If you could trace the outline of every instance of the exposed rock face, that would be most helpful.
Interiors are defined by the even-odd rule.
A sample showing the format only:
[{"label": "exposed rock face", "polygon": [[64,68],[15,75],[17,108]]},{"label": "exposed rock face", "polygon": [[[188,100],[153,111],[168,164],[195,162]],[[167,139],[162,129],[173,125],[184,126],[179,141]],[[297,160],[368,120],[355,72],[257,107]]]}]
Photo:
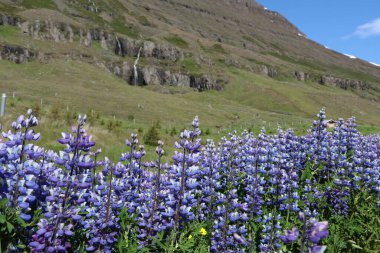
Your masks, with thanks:
[{"label": "exposed rock face", "polygon": [[30,36],[34,39],[49,40],[53,40],[56,42],[64,41],[73,42],[74,32],[70,25],[63,23],[57,23],[50,21],[41,21],[37,20],[33,22],[26,21],[21,24],[21,29],[24,34]]},{"label": "exposed rock face", "polygon": [[152,42],[148,41],[143,42],[134,40],[127,38],[119,38],[115,37],[114,48],[115,54],[122,56],[128,56],[135,57],[138,53],[141,47],[142,49],[142,55],[140,56],[147,57],[152,57],[158,59],[168,60],[175,61],[181,60],[183,57],[183,53],[175,47],[168,44],[156,44]]},{"label": "exposed rock face", "polygon": [[298,80],[299,81],[305,81],[309,79],[310,79],[310,75],[307,73],[300,71],[294,71],[293,74],[294,78]]},{"label": "exposed rock face", "polygon": [[147,66],[142,69],[143,78],[147,84],[158,85],[164,85],[166,82],[166,75],[165,71],[162,70],[152,66]]},{"label": "exposed rock face", "polygon": [[136,57],[139,51],[142,46],[140,42],[127,38],[120,38],[116,37],[115,40],[114,50],[115,54],[119,55],[120,56],[127,56]]},{"label": "exposed rock face", "polygon": [[92,45],[92,37],[90,32],[88,31],[80,30],[80,44],[84,45],[88,47]]},{"label": "exposed rock face", "polygon": [[182,87],[189,87],[194,89],[198,91],[215,90],[222,90],[223,88],[220,82],[217,81],[216,79],[209,75],[197,76],[180,73],[172,73],[171,71],[158,68],[154,66],[146,66],[137,69],[138,71],[138,77],[135,83],[133,67],[126,62],[118,63],[108,63],[100,67],[104,67],[114,74],[121,78],[131,85],[166,85]]},{"label": "exposed rock face", "polygon": [[143,68],[142,72],[143,74],[145,84],[162,85],[168,85],[182,87],[189,87],[199,91],[203,91],[215,89],[222,89],[222,87],[217,85],[216,80],[209,75],[201,76],[188,75],[180,73],[173,73],[169,71],[164,71],[160,69],[153,66],[148,66]]},{"label": "exposed rock face", "polygon": [[191,76],[190,79],[190,87],[191,87],[199,91],[213,90],[213,89],[217,90],[216,84],[216,80],[212,78],[212,77],[208,75],[203,75],[205,76],[196,77],[198,76]]},{"label": "exposed rock face", "polygon": [[179,73],[175,73],[165,72],[167,77],[168,83],[169,85],[183,87],[192,87],[191,84],[191,76]]},{"label": "exposed rock face", "polygon": [[168,44],[160,44],[158,45],[154,43],[149,41],[145,41],[143,44],[143,56],[148,57],[152,57],[160,59],[175,61],[179,60],[183,58],[183,53],[175,47],[172,46]]},{"label": "exposed rock face", "polygon": [[141,47],[142,49],[141,57],[149,57],[166,60],[177,61],[183,59],[184,56],[182,51],[175,47],[169,44],[157,44],[153,42],[149,41],[140,41],[125,37],[118,37],[108,32],[95,29],[90,30],[88,31],[80,30],[81,43],[87,46],[91,46],[91,41],[100,41],[102,47],[105,49],[113,50],[115,54],[123,57],[125,56],[136,57]]},{"label": "exposed rock face", "polygon": [[110,62],[103,65],[100,67],[104,67],[107,69],[112,73],[121,78],[125,81],[128,82],[130,82],[131,77],[133,74],[133,72],[131,66],[127,63],[129,62],[114,63]]},{"label": "exposed rock face", "polygon": [[17,17],[10,16],[6,14],[2,13],[0,13],[0,25],[2,25],[17,26],[21,21],[21,19]]},{"label": "exposed rock face", "polygon": [[0,45],[0,60],[8,60],[14,62],[18,64],[21,64],[31,59],[36,58],[36,54],[33,52],[25,48],[19,46],[13,45]]},{"label": "exposed rock face", "polygon": [[116,41],[114,36],[111,34],[105,31],[100,31],[99,34],[99,38],[101,45],[102,48],[108,50],[113,50],[115,46]]},{"label": "exposed rock face", "polygon": [[86,30],[82,29],[78,29],[67,24],[54,22],[48,20],[44,21],[37,20],[32,22],[28,21],[22,22],[19,18],[0,13],[0,25],[19,25],[22,31],[25,35],[30,36],[35,39],[48,40],[53,40],[56,42],[65,42],[63,41],[73,42],[74,35],[79,35],[81,44],[87,46],[91,46],[93,41],[99,41],[104,49],[113,50],[115,54],[123,57],[125,56],[136,57],[141,47],[142,49],[142,57],[151,57],[164,60],[177,61],[183,59],[183,52],[176,47],[169,44],[158,44],[148,41],[144,41],[144,42],[124,37],[118,37],[111,33],[97,29],[92,29]]},{"label": "exposed rock face", "polygon": [[[99,41],[103,49],[113,50],[116,55],[123,56],[136,57],[141,48],[141,57],[150,57],[163,60],[176,61],[183,59],[184,55],[178,48],[169,44],[159,44],[149,41],[140,41],[125,37],[118,37],[112,33],[96,29],[85,30],[76,28],[64,23],[60,23],[49,21],[22,21],[18,18],[0,14],[0,25],[18,25],[24,34],[33,38],[43,40],[52,40],[56,42],[72,42],[75,35],[79,35],[81,44],[87,46],[91,46],[93,41]],[[213,90],[211,89],[221,90],[222,86],[210,75],[197,76],[180,73],[176,73],[153,66],[138,67],[136,78],[132,67],[126,62],[109,62],[105,64],[95,63],[98,65],[133,85],[144,85],[148,84],[157,85],[168,85],[182,87],[189,87],[199,91]],[[13,61],[17,63],[22,63],[34,58],[39,58],[40,54],[36,54],[23,47],[7,45],[8,46],[0,46],[0,59],[5,59]],[[266,75],[271,76],[277,75],[272,68],[266,68]]]},{"label": "exposed rock face", "polygon": [[269,77],[273,78],[277,77],[278,73],[276,68],[269,66],[264,65],[260,65],[259,67],[259,71],[260,73]]},{"label": "exposed rock face", "polygon": [[325,85],[332,85],[346,90],[349,88],[355,89],[366,90],[370,88],[370,84],[364,81],[355,80],[349,79],[345,79],[332,76],[321,76],[320,80],[320,84]]},{"label": "exposed rock face", "polygon": [[188,75],[180,73],[172,73],[169,71],[165,71],[161,69],[151,66],[146,66],[148,67],[144,67],[142,71],[145,82],[145,83],[149,84],[158,85],[166,85],[182,87],[191,87],[191,77]]},{"label": "exposed rock face", "polygon": [[245,7],[254,8],[252,7],[257,7],[261,6],[255,1],[257,0],[223,0],[226,4],[233,5],[244,8]]}]

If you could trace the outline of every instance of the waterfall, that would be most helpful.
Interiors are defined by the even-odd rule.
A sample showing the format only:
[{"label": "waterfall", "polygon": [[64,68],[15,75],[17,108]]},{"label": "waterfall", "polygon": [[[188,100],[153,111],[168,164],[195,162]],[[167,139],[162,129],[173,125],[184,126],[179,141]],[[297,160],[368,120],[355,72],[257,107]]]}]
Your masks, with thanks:
[{"label": "waterfall", "polygon": [[133,68],[134,68],[134,75],[133,84],[136,85],[138,84],[138,71],[137,66],[140,56],[141,50],[142,48],[140,47],[138,52],[136,60],[135,60]]},{"label": "waterfall", "polygon": [[119,40],[120,39],[116,37],[117,46],[116,47],[115,53],[118,55],[123,56],[122,53],[122,49],[121,44]]}]

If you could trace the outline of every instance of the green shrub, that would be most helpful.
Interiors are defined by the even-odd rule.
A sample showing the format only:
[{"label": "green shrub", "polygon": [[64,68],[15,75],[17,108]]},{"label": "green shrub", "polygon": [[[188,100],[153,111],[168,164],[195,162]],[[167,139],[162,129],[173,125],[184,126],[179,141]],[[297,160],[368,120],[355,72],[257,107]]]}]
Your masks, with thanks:
[{"label": "green shrub", "polygon": [[157,145],[157,143],[159,140],[160,139],[158,130],[156,125],[153,125],[147,132],[145,136],[144,137],[144,142],[146,145],[155,146]]}]

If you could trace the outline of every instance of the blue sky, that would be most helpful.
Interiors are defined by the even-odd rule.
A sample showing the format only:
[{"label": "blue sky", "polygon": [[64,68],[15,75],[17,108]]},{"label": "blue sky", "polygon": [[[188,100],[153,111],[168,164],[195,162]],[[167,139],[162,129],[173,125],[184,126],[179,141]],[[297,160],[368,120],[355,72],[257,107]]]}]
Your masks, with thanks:
[{"label": "blue sky", "polygon": [[354,56],[380,65],[380,0],[282,0],[256,0],[261,4],[271,10],[277,11],[283,15],[311,39],[336,51]]}]

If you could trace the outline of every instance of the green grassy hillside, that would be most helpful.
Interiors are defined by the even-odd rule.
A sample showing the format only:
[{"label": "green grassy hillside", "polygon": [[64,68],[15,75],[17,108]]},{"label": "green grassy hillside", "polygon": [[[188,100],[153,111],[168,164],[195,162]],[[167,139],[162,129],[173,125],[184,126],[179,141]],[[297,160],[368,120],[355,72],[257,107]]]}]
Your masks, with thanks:
[{"label": "green grassy hillside", "polygon": [[[93,40],[90,47],[82,45],[78,34],[74,34],[72,42],[55,42],[51,39],[37,38],[25,35],[19,25],[14,26],[0,25],[0,45],[16,45],[44,54],[43,60],[34,59],[20,65],[6,60],[0,60],[0,92],[8,95],[6,117],[0,120],[4,124],[10,124],[11,120],[28,108],[34,108],[41,118],[40,130],[44,137],[41,141],[54,149],[60,132],[69,129],[78,113],[90,115],[89,130],[101,147],[109,146],[107,155],[115,157],[124,150],[123,141],[132,132],[138,132],[142,138],[152,125],[159,125],[158,131],[161,138],[171,145],[181,130],[189,125],[195,115],[199,115],[204,139],[212,137],[217,139],[236,128],[239,132],[246,128],[257,133],[264,126],[270,133],[276,131],[277,127],[294,128],[297,133],[305,133],[321,107],[326,107],[328,116],[335,119],[356,116],[361,130],[365,133],[377,133],[380,128],[380,69],[360,60],[354,60],[327,49],[297,34],[298,30],[281,16],[264,10],[259,6],[249,9],[233,5],[229,8],[239,8],[240,13],[238,17],[228,12],[225,5],[211,1],[189,1],[188,6],[184,6],[178,1],[167,2],[137,1],[93,1],[97,11],[88,8],[88,1],[20,1],[16,3],[0,0],[0,13],[17,17],[24,21],[33,22],[37,20],[68,24],[77,29],[87,29],[96,28],[120,36],[158,43],[168,43],[178,48],[184,55],[182,59],[174,60],[141,57],[139,64],[156,66],[165,70],[196,75],[209,74],[221,79],[224,83],[222,91],[197,92],[192,89],[172,86],[150,85],[138,87],[129,85],[104,67],[105,62],[127,62],[133,67],[134,56],[121,57],[115,54],[114,49],[103,49],[100,41]],[[371,83],[371,88],[367,90],[342,89],[331,85],[320,85],[317,78],[321,75],[331,75]],[[298,81],[291,75],[296,70],[310,74],[311,78],[305,81]],[[271,78],[256,69],[264,67],[276,69],[277,75]],[[252,21],[258,26],[249,26]],[[236,31],[236,23],[241,31]]]}]

